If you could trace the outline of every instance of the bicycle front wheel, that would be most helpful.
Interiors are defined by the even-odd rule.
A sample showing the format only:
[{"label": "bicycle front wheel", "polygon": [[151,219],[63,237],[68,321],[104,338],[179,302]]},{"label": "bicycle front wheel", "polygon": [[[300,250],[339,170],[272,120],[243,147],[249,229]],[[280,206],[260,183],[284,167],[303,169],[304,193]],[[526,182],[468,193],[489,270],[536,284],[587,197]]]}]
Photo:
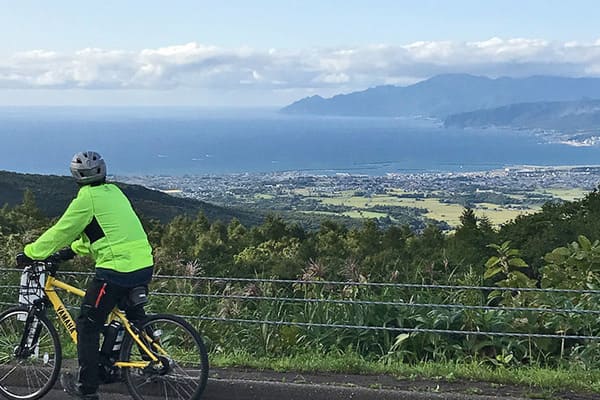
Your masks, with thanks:
[{"label": "bicycle front wheel", "polygon": [[62,359],[61,346],[57,332],[45,315],[37,314],[31,324],[26,327],[26,320],[28,313],[28,308],[18,307],[9,309],[0,314],[0,393],[7,398],[17,400],[32,400],[41,398],[52,388],[58,377]]},{"label": "bicycle front wheel", "polygon": [[[161,361],[144,369],[136,368],[124,368],[123,373],[126,383],[131,394],[136,400],[159,397],[171,400],[199,400],[208,380],[208,356],[203,342],[199,334],[187,321],[172,315],[154,315],[149,317],[138,327],[141,332],[144,342]],[[138,361],[149,360],[148,356],[141,351],[131,336],[127,335],[122,344],[121,360],[126,361]]]}]

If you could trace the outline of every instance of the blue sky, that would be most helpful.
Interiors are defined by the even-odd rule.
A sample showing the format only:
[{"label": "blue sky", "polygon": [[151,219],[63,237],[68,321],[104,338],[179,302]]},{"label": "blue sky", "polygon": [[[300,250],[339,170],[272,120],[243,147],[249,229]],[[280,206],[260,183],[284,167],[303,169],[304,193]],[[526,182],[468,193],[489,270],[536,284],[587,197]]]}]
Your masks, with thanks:
[{"label": "blue sky", "polygon": [[0,51],[0,105],[58,104],[89,105],[118,104],[249,106],[280,105],[311,94],[329,96],[384,84],[406,85],[444,72],[465,72],[490,76],[520,76],[532,74],[551,74],[575,76],[600,76],[600,6],[597,1],[515,0],[389,1],[324,0],[318,1],[109,1],[97,2],[53,0],[47,1],[0,1],[0,17]]}]

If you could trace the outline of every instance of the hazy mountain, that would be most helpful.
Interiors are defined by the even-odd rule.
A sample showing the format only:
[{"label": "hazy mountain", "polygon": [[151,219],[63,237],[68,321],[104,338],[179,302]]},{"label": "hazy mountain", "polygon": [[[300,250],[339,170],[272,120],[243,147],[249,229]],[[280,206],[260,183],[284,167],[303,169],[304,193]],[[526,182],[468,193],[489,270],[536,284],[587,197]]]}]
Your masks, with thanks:
[{"label": "hazy mountain", "polygon": [[282,113],[351,116],[413,116],[417,115],[443,118],[452,114],[519,103],[547,101],[572,101],[584,98],[600,98],[600,78],[574,78],[543,76],[536,76],[525,78],[500,78],[494,79],[464,74],[445,74],[406,87],[390,86],[381,86],[354,93],[339,95],[326,99],[319,96],[307,97],[283,108]]},{"label": "hazy mountain", "polygon": [[[142,186],[117,183],[131,201],[133,206],[139,214],[147,218],[151,218],[167,222],[178,215],[185,214],[195,215],[200,211],[204,212],[209,219],[227,221],[236,218],[246,225],[255,225],[262,222],[263,216],[258,213],[221,207],[193,199],[176,197],[157,191],[148,189]],[[36,199],[36,203],[45,215],[55,217],[62,214],[71,200],[76,195],[78,188],[73,179],[65,176],[25,174],[5,171],[0,171],[0,206],[7,204],[12,206],[22,202],[24,190],[28,189],[32,191]]]},{"label": "hazy mountain", "polygon": [[593,130],[600,131],[600,100],[580,100],[565,102],[542,102],[514,104],[497,108],[480,110],[470,112],[451,115],[445,119],[444,124],[448,127],[487,127],[491,126],[536,129],[544,129],[562,131],[586,131]]}]

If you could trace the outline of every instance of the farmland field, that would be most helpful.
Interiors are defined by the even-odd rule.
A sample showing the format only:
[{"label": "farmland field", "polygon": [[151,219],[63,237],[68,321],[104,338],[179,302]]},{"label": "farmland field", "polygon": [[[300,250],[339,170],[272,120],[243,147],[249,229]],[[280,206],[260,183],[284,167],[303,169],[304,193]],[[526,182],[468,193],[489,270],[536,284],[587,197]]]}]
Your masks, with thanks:
[{"label": "farmland field", "polygon": [[[340,213],[353,218],[381,218],[388,214],[372,210],[378,206],[416,208],[427,210],[423,214],[426,218],[445,222],[452,226],[458,225],[460,216],[464,210],[463,205],[446,201],[441,193],[424,194],[405,192],[394,190],[390,194],[367,196],[356,195],[352,192],[341,192],[337,194],[321,197],[309,196],[305,198],[315,200],[325,205],[340,206],[348,207],[352,210]],[[474,203],[471,207],[479,217],[487,217],[495,225],[499,225],[511,220],[520,215],[534,212],[539,209],[541,205],[530,205],[526,207],[514,205],[504,205],[489,203]],[[551,195],[567,200],[581,195],[582,191],[572,190],[555,190]],[[402,197],[397,196],[401,193]]]}]

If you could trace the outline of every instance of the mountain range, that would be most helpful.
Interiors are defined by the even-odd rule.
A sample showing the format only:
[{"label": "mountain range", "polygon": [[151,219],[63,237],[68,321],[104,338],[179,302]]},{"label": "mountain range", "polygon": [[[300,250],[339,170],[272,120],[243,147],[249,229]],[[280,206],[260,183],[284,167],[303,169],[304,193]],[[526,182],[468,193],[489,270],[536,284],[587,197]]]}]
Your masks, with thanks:
[{"label": "mountain range", "polygon": [[514,78],[504,77],[495,79],[465,74],[446,74],[436,76],[409,86],[379,86],[362,91],[339,95],[329,98],[314,96],[302,99],[281,109],[281,113],[344,116],[362,116],[385,117],[422,116],[444,119],[450,115],[483,109],[495,108],[520,103],[578,101],[584,99],[600,99],[600,78],[577,78],[546,76],[535,76],[523,78]]},{"label": "mountain range", "polygon": [[578,100],[580,101],[520,103],[496,108],[480,110],[450,115],[444,121],[444,126],[461,128],[470,127],[506,127],[528,129],[543,129],[574,133],[589,131],[596,134],[600,131],[600,100]]},{"label": "mountain range", "polygon": [[[211,220],[229,221],[234,218],[249,226],[260,224],[264,216],[256,212],[223,207],[193,199],[176,197],[138,185],[125,184],[116,182],[130,200],[135,210],[143,217],[168,222],[176,216],[184,214],[196,216],[201,211]],[[35,197],[38,208],[47,216],[56,217],[62,214],[71,200],[76,196],[78,188],[73,179],[66,176],[26,174],[4,171],[0,171],[0,206],[6,204],[12,206],[22,203],[25,190],[30,190]]]}]

